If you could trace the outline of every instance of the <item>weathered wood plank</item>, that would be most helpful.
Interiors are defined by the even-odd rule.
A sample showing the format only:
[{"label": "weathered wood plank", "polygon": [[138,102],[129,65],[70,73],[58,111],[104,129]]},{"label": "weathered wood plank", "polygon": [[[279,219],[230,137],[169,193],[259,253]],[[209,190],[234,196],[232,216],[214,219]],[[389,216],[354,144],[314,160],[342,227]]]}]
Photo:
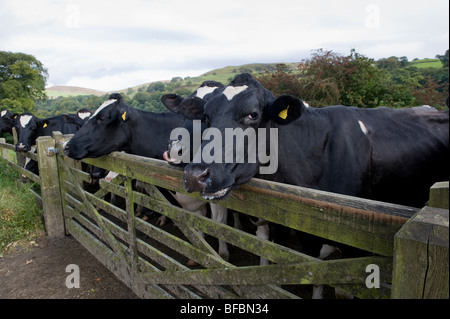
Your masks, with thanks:
[{"label": "weathered wood plank", "polygon": [[87,232],[74,221],[68,220],[67,226],[72,236],[78,240],[84,247],[123,282],[136,293],[138,297],[145,298],[173,299],[174,297],[156,284],[136,285],[133,283],[133,279],[128,271],[123,268],[123,263],[119,257],[111,250],[96,238]]},{"label": "weathered wood plank", "polygon": [[20,174],[25,176],[35,183],[41,184],[41,178],[38,176],[13,162],[8,159],[4,158],[8,163],[10,165]]},{"label": "weathered wood plank", "polygon": [[366,267],[371,264],[376,264],[380,270],[380,281],[383,282],[390,279],[390,274],[392,270],[392,262],[390,258],[380,257],[362,257],[364,258],[344,259],[294,264],[238,267],[233,268],[211,269],[183,271],[166,271],[157,276],[151,273],[146,275],[148,281],[159,284],[172,284],[177,283],[191,285],[189,284],[217,285],[260,285],[269,284],[278,285],[301,284],[312,284],[316,285],[325,284],[344,284],[365,283],[368,275],[366,271]]},{"label": "weathered wood plank", "polygon": [[428,206],[433,207],[445,209],[449,209],[449,183],[448,181],[446,182],[439,182],[434,184],[430,189],[430,197],[429,201]]},{"label": "weathered wood plank", "polygon": [[38,137],[36,141],[37,147],[41,186],[41,193],[44,212],[45,210],[44,219],[46,228],[47,236],[51,238],[65,236],[65,231],[64,219],[62,213],[63,209],[63,205],[61,197],[59,179],[57,157],[48,155],[48,148],[55,147],[55,141],[50,137],[45,137]]},{"label": "weathered wood plank", "polygon": [[92,213],[95,220],[98,226],[104,230],[101,234],[101,239],[111,246],[114,251],[122,257],[124,262],[125,262],[129,265],[130,261],[125,253],[123,249],[115,240],[109,229],[107,228],[102,219],[101,216],[94,206],[90,203],[86,196],[86,194],[79,184],[78,185],[76,178],[72,174],[69,168],[65,162],[61,158],[59,161],[60,166],[64,172],[65,176],[69,178],[72,182],[75,190],[80,197],[86,210],[88,210]]},{"label": "weathered wood plank", "polygon": [[449,211],[444,209],[425,207],[405,224],[395,237],[395,246],[393,280],[392,298],[411,298],[415,299],[430,298],[449,298]]},{"label": "weathered wood plank", "polygon": [[[220,205],[254,216],[278,223],[289,227],[352,246],[386,256],[392,256],[393,246],[393,236],[410,217],[419,210],[414,208],[368,200],[360,199],[342,195],[260,180],[252,179],[249,183],[234,191],[228,199],[220,201]],[[94,160],[90,159],[83,160],[91,164],[107,166],[114,171],[132,178],[136,178],[145,182],[186,194],[181,182],[183,171],[173,168],[165,162],[148,158],[115,152],[111,155]],[[198,195],[189,194],[198,199]]]}]

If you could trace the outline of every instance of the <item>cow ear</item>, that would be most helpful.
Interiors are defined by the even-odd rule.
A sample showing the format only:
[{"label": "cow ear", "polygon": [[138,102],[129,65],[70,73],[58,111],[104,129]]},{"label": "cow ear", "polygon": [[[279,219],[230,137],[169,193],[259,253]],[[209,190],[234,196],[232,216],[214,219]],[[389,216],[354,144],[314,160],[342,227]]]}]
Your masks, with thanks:
[{"label": "cow ear", "polygon": [[306,107],[300,99],[294,96],[290,95],[283,95],[278,98],[269,106],[268,111],[268,117],[272,120],[279,124],[283,125],[288,124],[297,119],[301,116]]},{"label": "cow ear", "polygon": [[204,115],[204,106],[207,102],[203,99],[198,97],[191,97],[184,99],[182,103],[180,105],[180,114],[181,114],[186,118],[192,120],[201,119],[199,120],[203,119]]},{"label": "cow ear", "polygon": [[69,123],[73,123],[75,122],[73,117],[71,115],[67,114],[64,114],[61,116],[64,122]]},{"label": "cow ear", "polygon": [[193,120],[196,119],[203,119],[203,108],[206,101],[200,98],[196,97],[189,97],[184,99],[176,94],[167,94],[162,96],[161,100],[164,105],[171,111],[177,114],[182,114],[185,118]]},{"label": "cow ear", "polygon": [[180,105],[183,100],[183,98],[176,94],[166,94],[161,97],[162,104],[163,103],[166,107],[167,109],[174,113],[179,114],[180,112]]},{"label": "cow ear", "polygon": [[45,119],[38,119],[37,121],[36,119],[37,126],[42,128],[46,128],[48,126],[49,122],[49,120]]}]

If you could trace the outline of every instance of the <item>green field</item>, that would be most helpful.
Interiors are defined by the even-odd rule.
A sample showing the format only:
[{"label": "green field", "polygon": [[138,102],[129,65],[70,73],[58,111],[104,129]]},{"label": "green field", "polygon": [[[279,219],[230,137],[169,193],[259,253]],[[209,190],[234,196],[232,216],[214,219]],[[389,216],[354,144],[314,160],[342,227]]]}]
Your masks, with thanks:
[{"label": "green field", "polygon": [[421,59],[423,60],[418,60],[409,62],[409,65],[412,66],[419,68],[442,68],[443,66],[442,62],[438,59]]}]

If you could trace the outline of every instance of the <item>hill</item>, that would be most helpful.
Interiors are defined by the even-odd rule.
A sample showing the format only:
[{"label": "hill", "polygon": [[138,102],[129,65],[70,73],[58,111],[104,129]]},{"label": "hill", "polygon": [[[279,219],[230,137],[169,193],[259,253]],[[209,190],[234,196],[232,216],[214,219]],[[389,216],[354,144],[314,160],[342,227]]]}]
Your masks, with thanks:
[{"label": "hill", "polygon": [[[140,89],[146,88],[153,83],[161,82],[164,83],[175,83],[177,88],[182,88],[192,92],[196,90],[201,83],[207,80],[217,81],[226,85],[238,74],[247,72],[249,73],[260,72],[266,70],[274,71],[279,63],[255,63],[251,64],[247,64],[238,66],[227,66],[209,71],[197,77],[175,78],[168,80],[168,79],[155,82],[150,82],[118,91],[120,93],[125,93],[131,96],[135,94],[129,92],[136,92]],[[281,63],[294,70],[298,67],[298,63]]]},{"label": "hill", "polygon": [[[275,70],[278,63],[253,63],[237,66],[228,66],[209,71],[197,77],[193,77],[166,79],[154,82],[148,82],[132,87],[116,91],[114,92],[124,93],[132,96],[141,89],[147,88],[150,84],[159,82],[164,83],[176,83],[177,88],[184,88],[193,92],[203,81],[210,80],[218,81],[225,84],[229,83],[237,74],[247,72],[260,72],[266,70]],[[47,96],[51,99],[59,97],[65,97],[83,95],[88,95],[92,94],[96,96],[102,96],[111,92],[107,92],[86,88],[71,86],[53,86],[46,89]],[[411,61],[407,65],[419,68],[442,68],[442,63],[437,59],[422,59]],[[282,63],[292,70],[296,70],[299,63]]]},{"label": "hill", "polygon": [[89,95],[102,96],[108,93],[92,89],[73,86],[51,86],[53,87],[46,88],[46,93],[47,95],[50,99],[60,97],[76,96],[81,95]]}]

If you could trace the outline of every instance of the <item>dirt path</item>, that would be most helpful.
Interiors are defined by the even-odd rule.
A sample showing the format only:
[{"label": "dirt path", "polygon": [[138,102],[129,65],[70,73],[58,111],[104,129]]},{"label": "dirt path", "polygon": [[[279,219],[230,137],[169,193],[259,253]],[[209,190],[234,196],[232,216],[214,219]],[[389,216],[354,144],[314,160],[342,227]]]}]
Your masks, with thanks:
[{"label": "dirt path", "polygon": [[[37,240],[37,247],[30,249],[17,249],[14,253],[6,254],[0,259],[0,299],[38,299],[42,298],[49,299],[130,299],[138,297],[99,262],[72,237],[67,236],[61,239],[53,240],[42,238]],[[70,263],[79,266],[80,280],[80,288],[66,288],[66,278],[73,272],[66,272],[66,268]]]}]

